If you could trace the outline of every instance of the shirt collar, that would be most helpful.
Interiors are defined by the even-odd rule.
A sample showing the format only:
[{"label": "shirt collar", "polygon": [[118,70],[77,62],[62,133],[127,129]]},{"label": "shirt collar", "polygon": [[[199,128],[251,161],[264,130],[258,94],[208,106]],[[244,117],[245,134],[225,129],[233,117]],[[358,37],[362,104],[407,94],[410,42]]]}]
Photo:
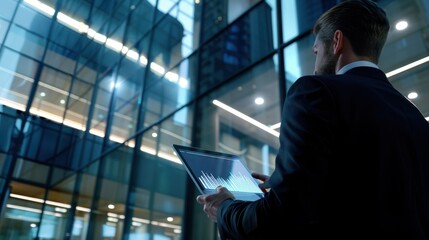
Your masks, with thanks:
[{"label": "shirt collar", "polygon": [[371,67],[379,69],[379,67],[375,64],[369,61],[356,61],[346,65],[339,70],[336,74],[343,74],[349,70],[353,68],[360,67]]}]

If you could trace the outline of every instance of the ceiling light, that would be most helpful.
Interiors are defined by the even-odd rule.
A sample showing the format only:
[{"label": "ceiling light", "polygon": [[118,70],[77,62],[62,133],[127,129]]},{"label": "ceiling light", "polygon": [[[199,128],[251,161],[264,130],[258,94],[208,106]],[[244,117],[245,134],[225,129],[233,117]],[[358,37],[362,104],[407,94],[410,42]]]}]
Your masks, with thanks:
[{"label": "ceiling light", "polygon": [[55,211],[63,213],[66,213],[67,211],[67,209],[59,207],[55,207]]},{"label": "ceiling light", "polygon": [[109,217],[108,216],[107,221],[116,223],[117,222],[119,221],[117,218]]},{"label": "ceiling light", "polygon": [[46,15],[50,17],[52,17],[54,15],[55,11],[55,9],[39,1],[35,0],[27,0],[23,1],[35,8],[39,10]]},{"label": "ceiling light", "polygon": [[74,30],[81,33],[85,33],[88,31],[89,27],[89,26],[84,23],[73,18],[61,12],[59,12],[57,16],[58,21],[64,25],[65,25]]},{"label": "ceiling light", "polygon": [[280,128],[281,124],[281,122],[279,122],[270,126],[271,129],[275,129]]},{"label": "ceiling light", "polygon": [[185,89],[188,89],[189,87],[189,82],[188,80],[184,78],[180,78],[179,81],[179,86]]},{"label": "ceiling light", "polygon": [[116,207],[112,204],[109,204],[108,207],[110,209],[114,209]]},{"label": "ceiling light", "polygon": [[142,224],[137,222],[132,222],[132,225],[138,227],[142,226]]},{"label": "ceiling light", "polygon": [[254,104],[261,105],[264,103],[264,99],[261,97],[256,97],[258,98],[255,98],[254,102],[256,103]]},{"label": "ceiling light", "polygon": [[111,38],[107,38],[105,43],[106,47],[110,48],[111,49],[116,52],[120,52],[121,51],[123,47],[123,43],[120,42]]},{"label": "ceiling light", "polygon": [[411,92],[406,96],[410,99],[416,99],[418,96],[419,95],[415,92]]},{"label": "ceiling light", "polygon": [[76,210],[89,213],[90,212],[92,211],[88,208],[78,206],[77,205]]},{"label": "ceiling light", "polygon": [[128,58],[133,60],[136,61],[139,59],[139,55],[138,52],[137,52],[134,50],[129,50],[128,52],[127,50],[126,57],[128,57]]},{"label": "ceiling light", "polygon": [[429,56],[427,56],[423,58],[411,63],[404,66],[396,69],[387,73],[386,74],[387,77],[391,77],[395,75],[410,69],[418,66],[429,61]]},{"label": "ceiling light", "polygon": [[279,132],[276,131],[248,116],[229,106],[217,100],[213,100],[213,104],[223,109],[240,118],[263,130],[277,137],[279,137]]},{"label": "ceiling light", "polygon": [[44,201],[44,200],[37,198],[30,197],[22,195],[18,195],[18,194],[11,193],[9,196],[13,198],[14,198],[30,201],[39,203],[43,203]]},{"label": "ceiling light", "polygon": [[165,73],[165,69],[160,65],[154,62],[153,62],[150,64],[150,68],[154,71],[160,74],[161,75],[163,75]]},{"label": "ceiling light", "polygon": [[165,75],[165,78],[171,82],[175,82],[174,83],[179,81],[179,75],[175,73],[171,72],[167,72]]},{"label": "ceiling light", "polygon": [[408,25],[407,21],[402,20],[398,22],[397,22],[395,26],[395,28],[399,31],[405,30],[408,26]]}]

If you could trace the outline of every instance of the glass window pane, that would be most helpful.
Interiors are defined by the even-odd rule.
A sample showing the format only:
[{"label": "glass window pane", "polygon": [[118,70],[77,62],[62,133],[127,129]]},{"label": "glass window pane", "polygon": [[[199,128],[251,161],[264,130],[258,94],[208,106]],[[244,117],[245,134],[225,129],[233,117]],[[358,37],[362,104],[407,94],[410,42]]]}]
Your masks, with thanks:
[{"label": "glass window pane", "polygon": [[35,239],[38,227],[40,226],[39,220],[42,212],[42,204],[44,200],[45,190],[42,188],[18,182],[11,182],[11,191],[1,220],[0,231],[0,239]]},{"label": "glass window pane", "polygon": [[18,179],[21,179],[39,183],[46,184],[49,170],[49,168],[47,165],[39,164],[34,162],[28,161],[22,159],[18,159],[16,164],[15,167],[13,176]]},{"label": "glass window pane", "polygon": [[88,233],[89,239],[120,239],[122,232],[120,226],[122,226],[125,215],[125,210],[128,188],[128,184],[130,177],[132,154],[127,147],[122,147],[117,150],[109,154],[106,158],[100,161],[104,161],[103,165],[102,179],[98,179],[101,181],[101,188],[99,196],[97,200],[97,206],[91,213],[95,215],[94,220],[94,232]]},{"label": "glass window pane", "polygon": [[161,117],[168,115],[188,102],[195,96],[195,85],[192,78],[193,74],[191,71],[195,71],[196,69],[191,67],[190,61],[195,61],[193,56],[189,61],[187,60],[181,63],[180,66],[166,73],[163,78],[149,86],[145,91],[143,98],[144,116],[144,126],[150,125],[156,121]]},{"label": "glass window pane", "polygon": [[13,24],[5,41],[5,45],[13,49],[18,52],[29,56],[39,60],[42,58],[43,53],[46,42],[46,40],[37,35],[23,29]]},{"label": "glass window pane", "polygon": [[83,58],[79,58],[78,67],[76,73],[75,71],[75,76],[76,76],[80,79],[92,84],[95,84],[97,75],[97,64],[93,61],[88,61],[87,59]]},{"label": "glass window pane", "polygon": [[92,116],[91,127],[90,132],[95,135],[103,137],[104,135],[109,111],[108,111],[111,98],[112,91],[115,85],[114,81],[113,76],[109,74],[109,75],[103,77],[97,89],[97,97],[94,108],[94,115]]},{"label": "glass window pane", "polygon": [[288,87],[300,77],[303,75],[312,75],[314,71],[315,56],[313,52],[314,35],[310,35],[288,46],[284,50],[284,61],[286,74],[286,78],[288,83]]},{"label": "glass window pane", "polygon": [[142,44],[141,40],[147,37],[151,28],[153,24],[153,18],[156,8],[147,1],[140,1],[139,3],[131,6],[134,9],[131,13],[129,22],[128,27],[134,31],[127,31],[125,36],[126,41],[124,45],[130,48],[132,47],[137,48],[137,52],[143,52],[147,57],[147,50],[146,44]]},{"label": "glass window pane", "polygon": [[[250,8],[259,2],[265,5],[265,1],[255,0],[239,0],[231,1],[215,0],[210,1],[204,1],[203,7],[204,7],[203,13],[204,13],[202,22],[204,25],[201,30],[203,32],[202,37],[202,42],[206,41],[218,32],[225,28],[229,24],[236,20],[238,18]],[[257,21],[253,22],[257,24]]]},{"label": "glass window pane", "polygon": [[143,70],[135,63],[124,59],[122,62],[117,76],[115,88],[115,108],[110,139],[116,142],[123,142],[133,134],[135,133],[138,115],[139,101],[142,90],[142,82]]},{"label": "glass window pane", "polygon": [[89,108],[92,96],[93,86],[89,84],[78,79],[74,79],[72,88],[69,96],[68,103],[66,110],[66,115],[63,123],[74,128],[78,129],[85,130],[87,121]]},{"label": "glass window pane", "polygon": [[[20,120],[16,120],[18,116],[17,111],[13,108],[7,106],[1,105],[0,106],[0,126],[2,126],[2,136],[0,139],[0,151],[5,152],[9,152],[9,149],[11,145],[18,135],[17,134],[17,130],[16,125]],[[0,173],[6,159],[6,155],[1,155],[0,158]],[[11,156],[8,157],[11,159]]]},{"label": "glass window pane", "polygon": [[267,28],[271,27],[271,29],[269,30],[267,30],[267,34],[272,34],[273,38],[273,44],[275,48],[277,48],[279,44],[278,43],[278,32],[277,27],[278,29],[277,22],[277,7],[276,0],[266,0],[267,5],[271,8],[271,26],[267,26]]},{"label": "glass window pane", "polygon": [[241,156],[251,170],[269,175],[274,170],[274,160],[279,146],[278,137],[279,133],[278,131],[281,111],[280,107],[277,71],[273,58],[261,63],[235,79],[231,83],[224,86],[201,101],[199,107],[199,124],[198,131],[202,149],[203,148],[235,154]]},{"label": "glass window pane", "polygon": [[0,57],[0,75],[1,79],[0,84],[0,99],[1,103],[15,109],[24,111],[28,100],[28,95],[34,80],[34,76],[39,63],[5,48],[3,48]]},{"label": "glass window pane", "polygon": [[[23,1],[23,3],[19,5],[19,7],[15,18],[13,22],[24,28],[45,38],[48,36],[50,24],[51,22],[51,18],[46,16],[41,13],[45,13],[41,11],[36,11],[37,8],[32,5],[34,3],[30,2]],[[50,16],[52,16],[54,12],[53,7],[50,7]]]},{"label": "glass window pane", "polygon": [[176,3],[178,1],[172,0],[159,0],[158,3],[158,10],[159,10],[164,13],[168,13],[171,9]]},{"label": "glass window pane", "polygon": [[15,0],[2,0],[2,6],[0,9],[0,17],[7,19],[5,20],[10,20],[12,17],[14,12],[17,5],[17,1]]},{"label": "glass window pane", "polygon": [[72,235],[73,239],[86,239],[87,235],[88,228],[91,209],[92,198],[94,197],[94,192],[97,174],[97,172],[99,165],[99,161],[96,161],[85,168],[82,172],[80,177],[81,179],[81,183],[79,187],[78,196],[78,201],[77,205],[74,219],[74,223],[72,231]]},{"label": "glass window pane", "polygon": [[[151,47],[151,55],[156,63],[166,70],[167,70],[177,64],[183,57],[181,52],[181,48],[182,40],[184,36],[184,27],[175,17],[177,16],[166,15],[157,25],[157,27],[153,33],[153,41]],[[173,8],[177,10],[177,5]],[[156,69],[150,68],[153,69],[157,73]]]},{"label": "glass window pane", "polygon": [[71,76],[60,72],[48,67],[44,67],[42,71],[41,77],[35,97],[32,104],[31,112],[40,116],[43,116],[54,121],[62,123],[65,106],[65,101],[67,98],[71,82]]},{"label": "glass window pane", "polygon": [[9,22],[3,21],[5,20],[0,19],[0,42],[2,43],[4,42],[4,38],[6,33],[6,29],[7,30],[9,26]]},{"label": "glass window pane", "polygon": [[[155,126],[144,133],[142,139],[141,153],[136,164],[133,168],[138,169],[138,174],[139,178],[136,178],[135,186],[130,194],[137,196],[134,205],[130,206],[133,210],[133,222],[130,231],[132,235],[140,238],[152,236],[156,237],[169,236],[176,238],[181,237],[184,214],[185,196],[188,181],[188,177],[178,158],[174,153],[172,147],[173,143],[185,145],[191,145],[193,107],[186,107],[177,112],[165,121],[159,126]],[[149,225],[152,220],[159,224]]]},{"label": "glass window pane", "polygon": [[[271,9],[267,3],[261,3],[250,12],[232,24],[221,34],[207,44],[203,46],[200,53],[201,57],[199,64],[200,78],[198,82],[200,89],[203,92],[227,79],[241,70],[265,56],[274,50],[271,18]],[[258,35],[258,39],[253,37]]]},{"label": "glass window pane", "polygon": [[52,44],[49,44],[48,51],[46,52],[45,63],[53,67],[65,72],[69,74],[73,74],[75,70],[76,60],[78,56],[77,53],[66,48],[64,48],[58,45],[54,44],[50,43]]},{"label": "glass window pane", "polygon": [[[0,176],[2,176],[1,172],[2,173],[6,171],[3,170],[3,167],[6,161],[7,155],[0,153]],[[4,175],[3,177],[5,177]]]},{"label": "glass window pane", "polygon": [[311,30],[315,22],[320,15],[338,2],[337,0],[327,0],[321,1],[317,0],[305,1],[292,0],[288,1],[281,1],[282,7],[282,15],[283,37],[284,43],[299,35]]},{"label": "glass window pane", "polygon": [[39,239],[59,239],[63,238],[66,234],[67,221],[69,216],[71,213],[71,203],[74,184],[76,179],[76,175],[69,177],[72,172],[58,168],[54,168],[52,175],[51,183],[52,187],[49,189],[46,203],[42,220],[40,226]]}]

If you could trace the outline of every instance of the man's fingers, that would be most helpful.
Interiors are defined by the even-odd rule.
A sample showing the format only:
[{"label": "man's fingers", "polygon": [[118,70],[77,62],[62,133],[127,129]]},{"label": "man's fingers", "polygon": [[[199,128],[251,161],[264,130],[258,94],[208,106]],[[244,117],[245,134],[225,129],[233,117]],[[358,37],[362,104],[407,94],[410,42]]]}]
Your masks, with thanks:
[{"label": "man's fingers", "polygon": [[269,176],[259,173],[255,172],[253,172],[251,173],[252,177],[254,177],[256,179],[260,180],[264,182],[268,180],[269,178]]},{"label": "man's fingers", "polygon": [[205,204],[206,203],[205,196],[201,195],[198,195],[196,199],[199,204]]}]

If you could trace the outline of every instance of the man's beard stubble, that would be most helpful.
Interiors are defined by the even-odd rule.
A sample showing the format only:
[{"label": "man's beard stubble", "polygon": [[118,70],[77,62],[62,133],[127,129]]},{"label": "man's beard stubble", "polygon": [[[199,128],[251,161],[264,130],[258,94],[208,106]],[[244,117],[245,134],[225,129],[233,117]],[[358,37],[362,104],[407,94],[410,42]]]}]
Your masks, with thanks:
[{"label": "man's beard stubble", "polygon": [[335,72],[336,67],[337,59],[333,54],[329,54],[326,58],[325,64],[320,68],[320,72],[317,73],[319,74],[336,74],[336,70]]}]

